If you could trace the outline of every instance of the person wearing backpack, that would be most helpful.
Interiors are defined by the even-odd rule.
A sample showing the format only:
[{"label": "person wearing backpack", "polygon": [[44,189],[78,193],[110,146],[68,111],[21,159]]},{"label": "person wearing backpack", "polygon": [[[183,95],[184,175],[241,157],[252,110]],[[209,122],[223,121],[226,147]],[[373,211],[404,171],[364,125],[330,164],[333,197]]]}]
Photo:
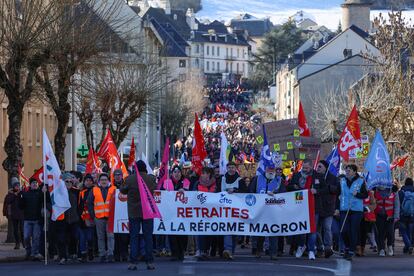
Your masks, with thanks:
[{"label": "person wearing backpack", "polygon": [[400,232],[402,236],[404,244],[403,253],[408,254],[412,254],[413,252],[414,238],[413,240],[414,230],[414,183],[412,178],[407,178],[404,185],[399,192],[399,198],[401,205],[400,221],[399,226]]},{"label": "person wearing backpack", "polygon": [[400,216],[400,203],[398,193],[394,192],[392,188],[388,188],[383,186],[379,186],[375,188],[375,192],[374,194],[377,205],[375,210],[376,218],[376,224],[378,232],[377,241],[378,248],[379,252],[379,256],[385,257],[385,240],[387,240],[387,253],[390,257],[394,255],[393,247],[395,231],[394,230],[394,224],[399,220]]}]

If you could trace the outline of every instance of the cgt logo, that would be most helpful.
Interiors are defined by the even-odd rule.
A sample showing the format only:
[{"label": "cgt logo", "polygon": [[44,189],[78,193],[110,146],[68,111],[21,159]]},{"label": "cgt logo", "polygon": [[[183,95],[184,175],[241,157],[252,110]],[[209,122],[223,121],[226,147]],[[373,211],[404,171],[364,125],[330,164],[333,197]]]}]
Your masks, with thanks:
[{"label": "cgt logo", "polygon": [[155,191],[154,194],[153,193],[155,203],[157,204],[161,203],[161,191]]},{"label": "cgt logo", "polygon": [[295,192],[295,199],[296,203],[300,203],[303,199],[303,192],[301,191],[297,192]]},{"label": "cgt logo", "polygon": [[188,202],[188,196],[187,198],[184,194],[184,192],[178,192],[177,191],[175,200],[176,202],[179,201],[184,204],[187,204]]},{"label": "cgt logo", "polygon": [[254,206],[256,203],[256,197],[252,194],[248,194],[247,196],[246,194],[245,201],[248,206]]},{"label": "cgt logo", "polygon": [[118,197],[119,201],[123,202],[127,202],[127,200],[128,196],[124,194],[120,193],[119,192]]},{"label": "cgt logo", "polygon": [[265,200],[265,204],[268,205],[284,205],[286,203],[284,198],[266,198]]}]

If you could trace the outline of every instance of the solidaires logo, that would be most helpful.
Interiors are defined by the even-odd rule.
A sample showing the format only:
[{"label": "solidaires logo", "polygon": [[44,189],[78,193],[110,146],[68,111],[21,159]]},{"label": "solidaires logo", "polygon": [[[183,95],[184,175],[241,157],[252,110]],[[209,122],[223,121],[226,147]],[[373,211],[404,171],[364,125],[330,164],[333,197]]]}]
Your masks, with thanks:
[{"label": "solidaires logo", "polygon": [[247,196],[246,194],[245,201],[248,206],[254,206],[256,203],[256,197],[252,194],[248,194]]}]

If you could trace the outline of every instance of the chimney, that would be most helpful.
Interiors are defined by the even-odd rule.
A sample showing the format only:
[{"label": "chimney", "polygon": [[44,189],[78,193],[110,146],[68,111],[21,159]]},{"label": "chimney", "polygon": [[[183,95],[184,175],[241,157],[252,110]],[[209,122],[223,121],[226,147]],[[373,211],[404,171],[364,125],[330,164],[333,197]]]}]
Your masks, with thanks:
[{"label": "chimney", "polygon": [[160,0],[159,3],[159,7],[163,9],[164,9],[166,15],[170,15],[171,13],[171,4],[169,0]]},{"label": "chimney", "polygon": [[345,30],[354,25],[367,32],[370,32],[371,28],[370,15],[370,9],[372,4],[372,0],[345,0],[345,2],[341,5],[342,9],[342,29]]},{"label": "chimney", "polygon": [[196,24],[196,20],[194,12],[194,10],[190,8],[189,7],[186,13],[186,21],[191,30],[197,30],[198,28],[198,24]]}]

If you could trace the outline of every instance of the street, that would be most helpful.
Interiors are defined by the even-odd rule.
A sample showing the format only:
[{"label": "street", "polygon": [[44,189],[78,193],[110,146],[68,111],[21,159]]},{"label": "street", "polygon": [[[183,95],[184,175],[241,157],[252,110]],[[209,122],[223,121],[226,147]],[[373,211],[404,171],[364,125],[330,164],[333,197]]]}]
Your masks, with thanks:
[{"label": "street", "polygon": [[383,258],[371,256],[360,258],[355,258],[352,264],[338,257],[327,259],[318,259],[315,261],[310,261],[304,258],[299,260],[292,257],[282,257],[275,261],[271,261],[264,257],[259,260],[249,255],[235,255],[236,259],[230,262],[226,262],[216,259],[209,261],[198,262],[192,257],[186,257],[183,263],[171,262],[167,258],[156,259],[156,270],[152,271],[147,271],[144,264],[140,263],[137,271],[127,271],[127,263],[103,264],[96,263],[84,264],[70,264],[63,266],[53,263],[46,266],[42,263],[27,262],[0,264],[0,269],[3,273],[7,272],[7,276],[16,275],[23,275],[30,274],[30,276],[43,275],[57,275],[61,276],[70,275],[114,275],[118,273],[126,273],[130,275],[138,274],[153,275],[213,275],[217,276],[222,275],[254,275],[258,273],[261,275],[321,275],[373,275],[377,276],[394,275],[414,275],[414,263],[411,256],[400,255],[391,258],[389,257]]}]

